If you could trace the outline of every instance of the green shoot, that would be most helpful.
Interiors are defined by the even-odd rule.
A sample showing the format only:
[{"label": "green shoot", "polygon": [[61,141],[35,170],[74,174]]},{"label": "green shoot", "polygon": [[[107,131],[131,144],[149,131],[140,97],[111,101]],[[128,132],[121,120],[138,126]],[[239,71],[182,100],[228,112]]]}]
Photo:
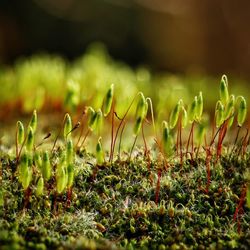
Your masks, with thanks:
[{"label": "green shoot", "polygon": [[109,112],[110,113],[112,105],[114,92],[114,84],[112,84],[108,90],[104,98],[103,103],[103,113],[104,117],[108,116]]},{"label": "green shoot", "polygon": [[225,105],[228,101],[229,97],[228,88],[228,83],[227,76],[225,75],[223,75],[221,79],[220,88],[220,93],[219,91],[220,97],[220,101]]}]

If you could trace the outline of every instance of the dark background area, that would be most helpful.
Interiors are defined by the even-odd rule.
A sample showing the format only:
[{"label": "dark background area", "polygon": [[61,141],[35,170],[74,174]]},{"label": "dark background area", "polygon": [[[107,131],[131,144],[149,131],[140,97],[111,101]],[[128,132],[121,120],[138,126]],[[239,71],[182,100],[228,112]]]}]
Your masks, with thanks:
[{"label": "dark background area", "polygon": [[113,57],[124,61],[133,66],[140,64],[147,64],[155,70],[167,70],[171,72],[190,73],[205,73],[213,75],[224,73],[230,74],[243,78],[250,79],[250,2],[246,0],[235,1],[231,0],[212,1],[188,0],[184,1],[178,0],[73,0],[0,0],[0,63],[11,64],[20,56],[25,56],[42,51],[59,54],[69,59],[73,59],[83,54],[86,48],[91,42],[100,41],[104,43]]}]

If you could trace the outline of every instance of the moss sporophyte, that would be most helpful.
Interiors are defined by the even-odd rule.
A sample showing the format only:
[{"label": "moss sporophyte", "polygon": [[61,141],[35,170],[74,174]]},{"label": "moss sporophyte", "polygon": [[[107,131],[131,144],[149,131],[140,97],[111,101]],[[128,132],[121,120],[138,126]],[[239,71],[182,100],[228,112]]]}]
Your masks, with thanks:
[{"label": "moss sporophyte", "polygon": [[[56,249],[231,249],[246,249],[250,244],[250,233],[249,229],[250,217],[250,188],[249,173],[250,155],[248,150],[249,140],[248,128],[245,124],[247,119],[247,105],[245,97],[232,95],[229,91],[227,76],[221,78],[217,102],[213,106],[214,113],[211,119],[205,109],[206,96],[200,92],[189,102],[183,97],[173,104],[168,116],[161,120],[157,110],[152,104],[152,100],[141,92],[136,93],[121,114],[117,108],[119,100],[115,82],[104,90],[102,98],[97,103],[87,103],[78,114],[65,114],[56,133],[50,132],[46,136],[38,120],[38,112],[34,111],[26,127],[22,121],[16,122],[15,147],[1,150],[0,225],[0,244],[3,249]],[[73,97],[68,96],[68,106],[75,106]]]}]

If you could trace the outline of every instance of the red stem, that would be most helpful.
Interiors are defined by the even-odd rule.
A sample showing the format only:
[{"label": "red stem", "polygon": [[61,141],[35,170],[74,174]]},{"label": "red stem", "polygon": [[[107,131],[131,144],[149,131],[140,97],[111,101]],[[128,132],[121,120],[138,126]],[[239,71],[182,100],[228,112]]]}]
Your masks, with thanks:
[{"label": "red stem", "polygon": [[155,197],[155,202],[157,205],[159,200],[160,186],[160,182],[162,171],[160,168],[158,171],[157,177],[158,176],[156,188]]},{"label": "red stem", "polygon": [[189,146],[191,138],[192,133],[193,133],[194,126],[194,122],[193,120],[192,124],[189,135],[186,148],[186,157],[187,157]]}]

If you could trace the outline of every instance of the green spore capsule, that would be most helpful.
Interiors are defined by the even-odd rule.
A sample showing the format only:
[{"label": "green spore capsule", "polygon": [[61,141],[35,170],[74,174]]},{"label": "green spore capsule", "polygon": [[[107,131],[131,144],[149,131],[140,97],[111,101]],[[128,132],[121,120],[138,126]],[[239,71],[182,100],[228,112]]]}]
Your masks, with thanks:
[{"label": "green spore capsule", "polygon": [[66,149],[66,160],[67,164],[69,164],[73,162],[74,158],[74,150],[73,143],[71,139],[70,138],[67,142]]},{"label": "green spore capsule", "polygon": [[110,113],[112,105],[114,90],[114,84],[111,84],[111,85],[108,90],[104,98],[103,103],[103,112],[105,118],[109,113]]},{"label": "green spore capsule", "polygon": [[36,190],[36,196],[38,196],[38,197],[42,195],[44,190],[44,179],[41,177],[40,177],[37,183]]},{"label": "green spore capsule", "polygon": [[215,120],[216,126],[217,128],[221,126],[224,121],[224,107],[221,101],[217,101],[215,113]]},{"label": "green spore capsule", "polygon": [[95,111],[92,107],[88,107],[87,114],[88,112],[88,126],[91,131],[93,131],[95,128],[97,115]]},{"label": "green spore capsule", "polygon": [[24,141],[24,127],[22,122],[20,121],[18,121],[16,125],[17,138],[17,142],[18,144],[22,144]]},{"label": "green spore capsule", "polygon": [[200,121],[202,116],[203,110],[203,97],[202,92],[199,92],[199,95],[197,99],[196,115],[196,119],[199,121]]},{"label": "green spore capsule", "polygon": [[198,127],[197,134],[196,136],[198,144],[201,144],[203,139],[204,139],[205,134],[206,130],[206,128],[205,124],[201,124],[201,122]]},{"label": "green spore capsule", "polygon": [[42,173],[44,180],[48,181],[51,177],[52,171],[51,165],[49,157],[49,154],[46,150],[44,153],[43,151],[42,164]]},{"label": "green spore capsule", "polygon": [[66,140],[69,135],[70,137],[70,133],[72,129],[72,121],[70,115],[67,113],[66,112],[64,119],[64,128],[63,133],[65,140]]},{"label": "green spore capsule", "polygon": [[34,157],[35,166],[41,171],[42,171],[42,166],[43,162],[39,152],[35,152]]},{"label": "green spore capsule", "polygon": [[98,165],[102,165],[104,162],[104,153],[102,147],[101,140],[101,136],[98,140],[98,142],[96,146],[96,157],[97,163]]},{"label": "green spore capsule", "polygon": [[229,99],[226,106],[225,107],[224,118],[226,121],[229,117],[233,116],[235,107],[235,97],[234,95],[230,95]]},{"label": "green spore capsule", "polygon": [[196,95],[193,101],[189,107],[188,112],[189,121],[192,123],[196,118],[196,113],[197,115],[196,109],[197,111],[197,101],[198,103],[197,98],[197,97]]},{"label": "green spore capsule", "polygon": [[68,188],[71,188],[73,184],[74,178],[74,166],[71,162],[71,164],[68,164],[67,169],[68,176],[67,185]]},{"label": "green spore capsule", "polygon": [[98,111],[97,109],[96,115],[96,119],[95,128],[94,129],[98,131],[100,131],[102,127],[102,123],[103,119],[102,121],[103,115],[101,109],[99,109]]},{"label": "green spore capsule", "polygon": [[148,104],[142,92],[139,93],[139,98],[136,109],[135,118],[136,119],[135,124],[133,130],[135,136],[137,136],[139,134],[143,121],[145,118],[147,114],[148,108]]},{"label": "green spore capsule", "polygon": [[182,106],[181,112],[182,112],[181,120],[182,124],[182,128],[185,128],[187,125],[188,121],[188,117],[186,109]]},{"label": "green spore capsule", "polygon": [[165,121],[163,121],[162,126],[162,142],[164,151],[167,156],[171,155],[172,153],[173,143],[173,139],[170,133],[169,127],[167,122]]},{"label": "green spore capsule", "polygon": [[56,172],[56,188],[58,193],[61,194],[64,190],[67,184],[67,178],[66,171],[64,165],[59,164],[57,167]]},{"label": "green spore capsule", "polygon": [[33,112],[33,114],[29,123],[29,127],[31,127],[34,133],[36,132],[37,124],[37,113],[35,109]]},{"label": "green spore capsule", "polygon": [[227,102],[229,98],[228,87],[228,83],[227,76],[225,75],[223,75],[221,79],[220,88],[220,93],[219,91],[220,97],[220,101],[225,105]]},{"label": "green spore capsule", "polygon": [[228,128],[229,128],[233,125],[234,119],[235,118],[233,114],[229,119],[228,122]]},{"label": "green spore capsule", "polygon": [[137,117],[136,120],[133,130],[135,136],[137,136],[139,134],[142,124],[143,120],[142,117]]},{"label": "green spore capsule", "polygon": [[27,158],[29,158],[27,153],[24,152],[21,157],[20,162],[18,174],[19,172],[19,174],[18,178],[20,183],[22,183],[24,178],[25,175],[26,177],[26,173],[28,170],[28,165],[29,159]]},{"label": "green spore capsule", "polygon": [[19,176],[22,178],[20,178],[23,189],[26,190],[29,186],[30,183],[32,179],[32,168],[29,167],[27,163],[26,165],[26,161],[25,159],[25,164],[23,164],[21,163],[20,167],[20,171],[21,175]]},{"label": "green spore capsule", "polygon": [[29,126],[28,129],[28,131],[26,143],[26,148],[28,152],[31,152],[33,150],[34,144],[34,133],[32,127]]},{"label": "green spore capsule", "polygon": [[24,179],[23,180],[22,185],[25,191],[27,188],[28,188],[32,179],[32,169],[29,167]]},{"label": "green spore capsule", "polygon": [[245,98],[242,96],[241,96],[237,97],[237,98],[239,102],[239,105],[237,119],[238,125],[241,127],[243,124],[246,118],[247,112],[247,106]]},{"label": "green spore capsule", "polygon": [[179,101],[175,106],[172,111],[170,115],[169,121],[169,125],[172,130],[176,125],[178,120],[178,119],[180,111],[181,106],[180,104],[181,102]]},{"label": "green spore capsule", "polygon": [[143,93],[140,92],[139,95],[139,99],[137,104],[135,117],[137,118],[140,117],[143,119],[145,118],[147,114],[148,106],[145,98],[143,94]]}]

